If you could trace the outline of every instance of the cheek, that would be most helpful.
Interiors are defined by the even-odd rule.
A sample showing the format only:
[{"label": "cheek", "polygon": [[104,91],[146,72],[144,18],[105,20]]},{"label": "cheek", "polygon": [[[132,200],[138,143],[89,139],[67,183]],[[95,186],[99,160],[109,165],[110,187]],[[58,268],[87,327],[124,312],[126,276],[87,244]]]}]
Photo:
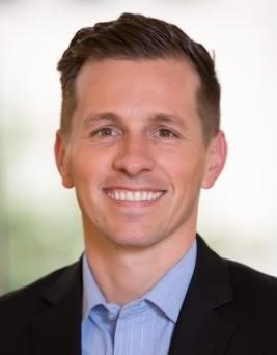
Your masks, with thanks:
[{"label": "cheek", "polygon": [[76,192],[81,209],[86,215],[90,215],[91,211],[97,211],[99,205],[100,207],[101,197],[100,193],[101,191],[101,183],[103,179],[103,175],[101,172],[101,164],[97,163],[97,160],[88,155],[85,155],[75,160],[73,166],[73,175],[75,187]]},{"label": "cheek", "polygon": [[73,178],[77,186],[78,185],[88,185],[88,184],[92,185],[103,178],[103,172],[107,171],[107,159],[100,154],[93,152],[89,149],[82,150],[75,150],[72,161],[72,166]]},{"label": "cheek", "polygon": [[75,182],[77,186],[81,183],[85,183],[90,180],[91,176],[91,171],[92,169],[90,160],[85,157],[80,157],[77,159],[75,159],[73,164],[72,165],[73,177]]},{"label": "cheek", "polygon": [[165,157],[159,160],[159,164],[162,168],[175,189],[186,189],[190,186],[195,186],[195,188],[200,188],[203,176],[204,168],[204,159],[192,153],[188,153],[186,154],[182,153],[173,155],[175,156]]}]

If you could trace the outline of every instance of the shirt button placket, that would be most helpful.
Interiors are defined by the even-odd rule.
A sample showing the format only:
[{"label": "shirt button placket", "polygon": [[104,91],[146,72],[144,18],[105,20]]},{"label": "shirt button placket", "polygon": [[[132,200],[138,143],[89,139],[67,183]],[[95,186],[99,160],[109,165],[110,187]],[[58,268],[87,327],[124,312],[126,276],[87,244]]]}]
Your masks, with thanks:
[{"label": "shirt button placket", "polygon": [[114,322],[116,319],[116,315],[110,312],[107,313],[107,318],[110,322]]}]

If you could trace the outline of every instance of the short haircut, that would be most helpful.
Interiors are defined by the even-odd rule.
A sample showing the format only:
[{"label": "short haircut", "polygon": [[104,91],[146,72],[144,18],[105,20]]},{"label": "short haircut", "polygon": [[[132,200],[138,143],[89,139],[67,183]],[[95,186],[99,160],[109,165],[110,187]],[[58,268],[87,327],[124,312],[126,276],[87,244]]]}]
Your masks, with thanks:
[{"label": "short haircut", "polygon": [[182,30],[176,26],[160,20],[143,16],[139,14],[123,13],[116,21],[96,23],[93,27],[86,27],[81,29],[76,33],[69,46],[64,52],[57,67],[61,74],[62,100],[60,129],[62,133],[70,133],[73,115],[77,105],[75,89],[76,79],[84,63],[89,60],[124,59],[138,60],[143,59],[147,60],[162,59],[184,59],[191,63],[200,78],[200,85],[197,92],[197,109],[201,122],[203,135],[205,143],[209,142],[219,130],[220,120],[220,86],[216,74],[214,60],[204,47],[193,40]]}]

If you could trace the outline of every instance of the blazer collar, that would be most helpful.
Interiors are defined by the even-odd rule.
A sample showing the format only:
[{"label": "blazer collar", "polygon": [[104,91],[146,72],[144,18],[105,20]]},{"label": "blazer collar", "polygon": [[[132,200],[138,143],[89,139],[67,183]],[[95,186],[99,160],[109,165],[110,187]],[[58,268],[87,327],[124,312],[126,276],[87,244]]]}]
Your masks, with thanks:
[{"label": "blazer collar", "polygon": [[222,355],[231,336],[234,327],[229,321],[224,319],[218,312],[219,308],[231,302],[233,298],[226,261],[221,258],[207,246],[201,238],[197,235],[197,254],[196,265],[187,296],[180,313],[173,333],[169,355]]},{"label": "blazer collar", "polygon": [[32,354],[37,355],[77,355],[81,354],[81,328],[82,306],[82,282],[81,261],[65,269],[39,301],[37,313],[39,314],[33,320],[31,324],[31,333],[33,350]]}]

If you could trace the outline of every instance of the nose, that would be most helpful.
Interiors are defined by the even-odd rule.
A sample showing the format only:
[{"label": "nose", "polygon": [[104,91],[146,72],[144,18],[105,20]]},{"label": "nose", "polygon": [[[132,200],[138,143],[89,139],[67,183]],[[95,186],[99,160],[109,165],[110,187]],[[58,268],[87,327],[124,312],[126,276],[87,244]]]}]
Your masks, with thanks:
[{"label": "nose", "polygon": [[140,174],[144,172],[148,172],[152,170],[155,165],[155,161],[147,144],[144,140],[138,137],[130,136],[125,138],[121,141],[116,155],[113,162],[113,167],[117,170],[123,172],[127,175],[131,176],[135,176]]}]

